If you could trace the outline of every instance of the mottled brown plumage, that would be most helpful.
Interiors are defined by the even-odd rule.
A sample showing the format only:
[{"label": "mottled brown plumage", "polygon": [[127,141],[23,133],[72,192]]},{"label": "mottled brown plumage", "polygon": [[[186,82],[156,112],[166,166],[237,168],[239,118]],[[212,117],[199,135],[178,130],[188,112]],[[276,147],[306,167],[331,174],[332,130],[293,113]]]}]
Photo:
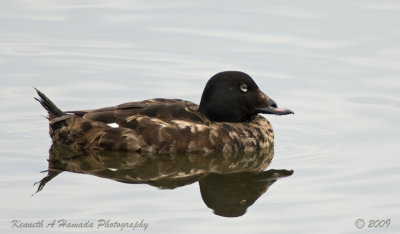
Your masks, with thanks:
[{"label": "mottled brown plumage", "polygon": [[131,102],[112,107],[83,111],[63,112],[57,107],[41,92],[37,91],[40,99],[36,99],[46,108],[49,113],[50,136],[55,144],[68,145],[78,149],[87,149],[121,151],[135,151],[141,153],[211,152],[218,152],[253,151],[272,146],[274,137],[273,131],[269,121],[256,113],[290,114],[290,110],[277,107],[275,103],[259,90],[257,85],[247,74],[239,72],[222,72],[211,78],[204,90],[200,107],[192,102],[175,99],[153,99],[137,102]]}]

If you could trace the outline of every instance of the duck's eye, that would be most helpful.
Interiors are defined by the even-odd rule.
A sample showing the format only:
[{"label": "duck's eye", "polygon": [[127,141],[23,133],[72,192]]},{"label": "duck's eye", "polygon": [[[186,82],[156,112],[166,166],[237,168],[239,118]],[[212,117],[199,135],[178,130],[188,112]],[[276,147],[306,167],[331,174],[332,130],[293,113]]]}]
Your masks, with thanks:
[{"label": "duck's eye", "polygon": [[248,91],[248,87],[247,84],[241,84],[240,86],[240,90],[245,93]]}]

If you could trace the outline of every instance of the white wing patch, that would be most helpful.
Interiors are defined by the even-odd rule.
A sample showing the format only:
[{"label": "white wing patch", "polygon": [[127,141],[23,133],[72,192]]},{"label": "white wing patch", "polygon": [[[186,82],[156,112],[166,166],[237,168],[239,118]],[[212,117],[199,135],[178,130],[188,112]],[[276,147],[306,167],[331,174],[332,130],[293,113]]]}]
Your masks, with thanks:
[{"label": "white wing patch", "polygon": [[116,123],[108,123],[107,125],[111,127],[112,128],[117,128],[120,126]]}]

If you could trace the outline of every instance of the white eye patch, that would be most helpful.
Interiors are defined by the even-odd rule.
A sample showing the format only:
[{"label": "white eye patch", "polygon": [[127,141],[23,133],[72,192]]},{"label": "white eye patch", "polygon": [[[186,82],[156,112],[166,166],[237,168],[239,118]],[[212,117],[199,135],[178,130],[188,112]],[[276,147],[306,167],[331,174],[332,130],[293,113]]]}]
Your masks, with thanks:
[{"label": "white eye patch", "polygon": [[245,93],[248,91],[248,87],[247,84],[241,84],[240,86],[240,90]]}]

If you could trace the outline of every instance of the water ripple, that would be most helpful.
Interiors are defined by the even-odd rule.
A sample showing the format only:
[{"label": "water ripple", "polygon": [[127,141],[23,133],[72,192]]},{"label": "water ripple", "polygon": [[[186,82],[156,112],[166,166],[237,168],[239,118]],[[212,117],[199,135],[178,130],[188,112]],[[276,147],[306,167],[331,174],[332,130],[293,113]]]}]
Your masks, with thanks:
[{"label": "water ripple", "polygon": [[281,160],[290,164],[302,165],[303,164],[314,164],[322,161],[326,162],[339,160],[344,156],[338,152],[340,152],[347,146],[343,139],[344,134],[335,130],[324,128],[320,128],[303,125],[287,125],[285,126],[280,126],[279,129],[277,147],[277,153],[279,150],[280,160]]}]

